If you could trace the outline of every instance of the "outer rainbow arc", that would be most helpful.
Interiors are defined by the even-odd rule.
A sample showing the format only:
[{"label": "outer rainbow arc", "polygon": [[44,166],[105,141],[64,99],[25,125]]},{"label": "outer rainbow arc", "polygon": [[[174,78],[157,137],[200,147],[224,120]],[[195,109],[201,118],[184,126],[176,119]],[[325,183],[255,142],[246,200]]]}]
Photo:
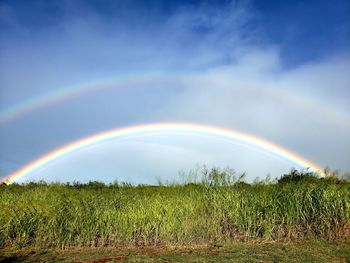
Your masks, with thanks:
[{"label": "outer rainbow arc", "polygon": [[[64,88],[61,88],[53,91],[29,98],[29,99],[13,105],[5,109],[0,111],[0,125],[5,124],[9,121],[16,119],[24,114],[44,108],[72,98],[78,96],[103,89],[104,90],[123,86],[125,81],[129,82],[136,79],[136,81],[141,81],[148,76],[156,77],[160,75],[155,72],[139,75],[125,75],[103,80],[98,80],[90,82],[78,84]],[[350,125],[350,121],[349,117],[331,108],[326,108],[324,103],[313,101],[300,95],[290,93],[283,89],[283,93],[280,88],[278,90],[264,85],[262,89],[261,86],[258,90],[262,90],[270,96],[273,97],[281,97],[287,100],[288,103],[292,105],[297,103],[297,106],[301,104],[308,105],[312,105],[325,114],[330,116],[338,121],[338,122],[348,126]],[[247,86],[243,83],[237,84],[245,89],[250,89],[254,92],[257,88],[256,86]],[[167,77],[178,77],[181,75],[173,74],[166,74]],[[184,77],[199,77],[199,75],[194,74],[192,75],[184,75]]]},{"label": "outer rainbow arc", "polygon": [[183,132],[200,133],[236,140],[262,149],[275,155],[283,158],[303,167],[308,168],[312,171],[324,177],[324,174],[319,166],[286,149],[261,138],[251,135],[230,129],[198,124],[186,123],[172,123],[163,123],[147,124],[114,129],[103,132],[72,142],[46,154],[21,168],[15,172],[2,179],[2,181],[12,182],[40,168],[53,161],[70,153],[91,145],[97,144],[112,139],[140,134],[145,134],[155,132]]}]

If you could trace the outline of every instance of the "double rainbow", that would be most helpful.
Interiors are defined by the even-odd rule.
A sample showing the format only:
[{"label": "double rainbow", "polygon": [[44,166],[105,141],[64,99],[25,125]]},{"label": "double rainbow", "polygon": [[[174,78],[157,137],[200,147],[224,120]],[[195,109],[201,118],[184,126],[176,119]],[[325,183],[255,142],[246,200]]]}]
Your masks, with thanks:
[{"label": "double rainbow", "polygon": [[114,129],[99,133],[73,142],[63,146],[48,153],[21,168],[1,180],[12,183],[28,174],[33,172],[60,158],[67,156],[69,154],[90,146],[99,144],[111,140],[119,138],[125,138],[150,134],[174,133],[200,135],[222,138],[223,139],[237,141],[244,144],[266,152],[283,159],[300,167],[307,168],[311,171],[323,176],[322,168],[298,155],[284,148],[273,143],[258,137],[241,132],[225,128],[188,123],[158,123],[154,124],[147,124]]}]

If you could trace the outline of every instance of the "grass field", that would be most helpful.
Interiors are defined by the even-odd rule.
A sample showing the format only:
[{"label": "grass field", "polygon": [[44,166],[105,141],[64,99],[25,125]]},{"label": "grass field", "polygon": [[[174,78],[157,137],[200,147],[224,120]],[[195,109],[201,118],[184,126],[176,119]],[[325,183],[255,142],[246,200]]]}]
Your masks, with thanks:
[{"label": "grass field", "polygon": [[56,257],[68,260],[95,258],[103,255],[107,258],[127,256],[128,260],[153,260],[185,261],[191,258],[216,259],[222,261],[227,257],[233,260],[264,261],[279,262],[290,258],[313,262],[328,262],[333,261],[346,262],[349,258],[350,216],[350,182],[331,177],[321,179],[310,173],[291,172],[273,183],[263,182],[248,184],[226,171],[213,169],[204,173],[201,183],[176,184],[163,186],[134,186],[126,184],[116,184],[106,185],[96,182],[85,184],[55,184],[37,183],[4,185],[0,186],[0,243],[2,258],[13,259],[43,260],[47,257]]}]

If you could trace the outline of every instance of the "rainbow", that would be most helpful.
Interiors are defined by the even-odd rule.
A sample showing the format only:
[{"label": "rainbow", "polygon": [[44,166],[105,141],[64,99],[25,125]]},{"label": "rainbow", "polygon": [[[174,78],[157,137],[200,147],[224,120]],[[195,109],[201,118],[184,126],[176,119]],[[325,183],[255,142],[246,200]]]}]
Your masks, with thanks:
[{"label": "rainbow", "polygon": [[[126,83],[142,81],[152,78],[159,77],[159,73],[154,72],[150,72],[146,74],[137,75],[127,74],[108,79],[91,81],[91,82],[82,83],[58,89],[32,97],[26,100],[11,106],[0,111],[0,124],[5,124],[27,114],[59,103],[79,96],[97,91],[104,90],[121,88]],[[288,92],[285,88],[277,89],[265,86],[254,87],[252,86],[247,86],[242,83],[238,85],[245,90],[247,89],[254,93],[262,91],[273,99],[279,100],[282,99],[287,103],[295,107],[299,107],[306,104],[309,109],[311,107],[315,109],[321,114],[339,122],[340,124],[350,126],[350,120],[347,115],[340,112],[332,108],[326,107],[325,102],[318,102],[311,99],[300,94],[295,94]],[[176,78],[189,78],[191,79],[201,77],[200,75],[191,75],[165,74],[166,77]]]},{"label": "rainbow", "polygon": [[313,172],[317,173],[322,176],[324,176],[321,168],[315,164],[292,152],[284,148],[273,143],[258,137],[230,129],[198,124],[186,123],[157,123],[153,124],[147,124],[114,129],[102,132],[73,142],[63,146],[48,153],[21,168],[1,180],[11,183],[21,178],[26,175],[44,167],[51,162],[69,154],[90,146],[102,143],[117,138],[124,138],[141,135],[154,134],[160,134],[169,132],[174,133],[200,134],[206,136],[211,136],[218,137],[230,140],[235,140],[247,145],[271,153],[271,154],[295,164],[304,168],[308,168]]},{"label": "rainbow", "polygon": [[89,83],[82,83],[64,88],[59,89],[55,90],[32,97],[26,100],[19,103],[13,105],[1,111],[0,112],[0,124],[6,123],[31,112],[54,105],[72,98],[77,97],[83,94],[92,92],[97,90],[106,88],[107,87],[111,87],[112,84],[116,84],[114,80],[108,80],[104,81],[97,81]]}]

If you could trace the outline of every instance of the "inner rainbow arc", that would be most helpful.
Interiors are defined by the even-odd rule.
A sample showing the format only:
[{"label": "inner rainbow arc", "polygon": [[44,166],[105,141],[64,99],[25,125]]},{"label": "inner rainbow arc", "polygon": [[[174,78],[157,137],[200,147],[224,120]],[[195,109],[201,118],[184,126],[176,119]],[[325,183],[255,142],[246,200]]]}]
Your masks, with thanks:
[{"label": "inner rainbow arc", "polygon": [[221,137],[232,140],[234,140],[262,149],[299,166],[307,168],[321,176],[324,176],[323,169],[314,163],[302,157],[295,153],[262,138],[238,131],[230,129],[206,125],[189,123],[179,123],[172,122],[168,123],[161,123],[145,124],[109,130],[86,137],[65,145],[46,154],[19,169],[13,173],[2,179],[2,181],[11,183],[23,177],[24,176],[41,168],[53,161],[68,154],[86,147],[113,139],[126,137],[134,135],[139,135],[157,132],[179,132],[198,133],[206,135]]}]

